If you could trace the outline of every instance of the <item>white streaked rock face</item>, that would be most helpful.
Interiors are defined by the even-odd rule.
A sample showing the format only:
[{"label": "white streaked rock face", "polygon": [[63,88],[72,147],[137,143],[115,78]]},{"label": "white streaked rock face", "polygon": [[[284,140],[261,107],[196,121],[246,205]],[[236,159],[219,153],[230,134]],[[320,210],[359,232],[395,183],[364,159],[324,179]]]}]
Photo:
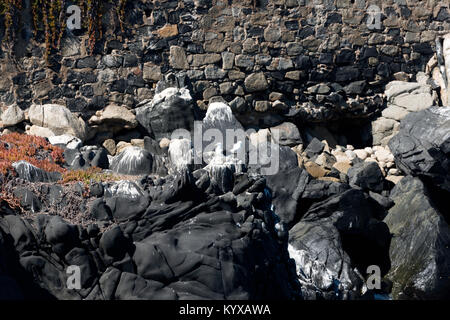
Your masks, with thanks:
[{"label": "white streaked rock face", "polygon": [[219,126],[220,124],[229,122],[232,123],[236,121],[232,113],[232,111],[230,107],[224,103],[220,102],[214,102],[209,105],[204,119],[203,122],[206,123],[210,124],[212,126]]},{"label": "white streaked rock face", "polygon": [[331,286],[333,282],[333,275],[331,271],[327,269],[325,265],[316,260],[312,260],[308,252],[304,250],[297,249],[289,243],[288,248],[290,258],[294,259],[296,266],[297,275],[304,281],[313,283],[317,286],[321,288],[327,288]]},{"label": "white streaked rock face", "polygon": [[202,122],[203,138],[210,141],[203,141],[203,148],[204,152],[208,150],[214,150],[220,144],[224,152],[228,154],[233,153],[242,159],[246,147],[248,144],[248,139],[247,134],[239,121],[234,116],[230,107],[224,103],[220,102],[214,102],[209,105],[205,117]]},{"label": "white streaked rock face", "polygon": [[167,88],[165,89],[161,92],[156,94],[151,102],[151,106],[158,104],[166,100],[166,98],[170,97],[174,95],[178,95],[178,97],[184,100],[189,103],[193,100],[188,89],[184,88],[178,89],[179,88],[170,87],[172,88]]},{"label": "white streaked rock face", "polygon": [[114,182],[112,185],[109,185],[105,186],[105,196],[111,197],[116,196],[123,196],[133,198],[137,198],[143,196],[144,194],[143,190],[138,186],[135,182],[127,180],[122,180]]},{"label": "white streaked rock face", "polygon": [[24,160],[21,160],[16,162],[12,163],[12,167],[17,171],[21,170],[20,171],[20,172],[23,178],[29,181],[31,181],[33,176],[36,175],[39,170],[40,169]]},{"label": "white streaked rock face", "polygon": [[171,164],[175,170],[180,170],[185,168],[189,165],[193,163],[193,151],[191,145],[191,141],[187,139],[172,139],[170,142],[168,151]]},{"label": "white streaked rock face", "polygon": [[209,162],[204,168],[208,173],[211,179],[211,183],[216,186],[224,193],[231,191],[233,185],[234,173],[238,173],[242,172],[245,166],[244,162],[237,158],[233,155],[225,156],[223,152],[222,146],[219,144],[214,152],[211,152]]},{"label": "white streaked rock face", "polygon": [[20,178],[32,182],[45,182],[56,181],[61,178],[61,174],[56,172],[47,172],[35,166],[24,160],[22,160],[12,163],[12,166],[18,174]]},{"label": "white streaked rock face", "polygon": [[115,172],[123,174],[136,175],[144,174],[148,174],[152,172],[152,167],[153,159],[151,154],[142,148],[131,146],[124,149],[119,155],[115,156],[111,162],[110,169]]}]

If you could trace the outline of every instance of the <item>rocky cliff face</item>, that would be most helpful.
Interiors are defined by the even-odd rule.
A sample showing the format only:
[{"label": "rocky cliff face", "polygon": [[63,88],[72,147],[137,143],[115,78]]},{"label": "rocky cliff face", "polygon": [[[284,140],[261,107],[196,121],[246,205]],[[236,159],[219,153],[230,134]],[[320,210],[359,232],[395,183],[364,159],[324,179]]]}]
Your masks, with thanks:
[{"label": "rocky cliff face", "polygon": [[[447,280],[449,271],[448,179],[443,175],[449,164],[449,124],[448,107],[433,107],[409,115],[402,120],[399,133],[390,142],[391,154],[386,155],[376,148],[372,158],[367,150],[331,150],[327,143],[314,139],[301,153],[300,134],[290,125],[285,123],[283,134],[276,133],[281,127],[247,133],[246,140],[231,144],[215,141],[207,149],[200,145],[203,162],[196,163],[196,142],[189,135],[181,139],[172,137],[168,146],[155,144],[151,138],[145,139],[143,148],[129,145],[113,158],[103,148],[82,145],[80,140],[54,138],[63,149],[64,162],[53,163],[50,172],[23,160],[14,162],[2,177],[2,198],[0,214],[0,256],[1,298],[64,299],[375,299],[390,297],[397,299],[447,299],[450,284]],[[219,131],[243,129],[227,104],[213,102],[202,122],[203,127]],[[244,148],[247,144],[266,147],[270,143],[271,160],[279,162],[278,170],[269,174],[262,170],[265,163],[251,163],[251,149]],[[159,85],[166,97],[157,97],[148,104],[151,110],[165,103],[171,108],[186,108],[185,104],[172,103],[183,90],[177,87],[164,88],[170,83],[164,80]],[[407,177],[391,183],[377,158],[392,156]],[[31,142],[37,159],[55,157],[59,154],[42,139]],[[92,166],[105,168],[84,179],[67,180],[76,169],[92,170]],[[368,287],[368,267],[380,268],[380,288]],[[6,134],[1,136],[3,148],[12,152],[15,141]],[[79,268],[79,288],[71,287],[71,268]],[[242,147],[245,157],[238,157]]]}]

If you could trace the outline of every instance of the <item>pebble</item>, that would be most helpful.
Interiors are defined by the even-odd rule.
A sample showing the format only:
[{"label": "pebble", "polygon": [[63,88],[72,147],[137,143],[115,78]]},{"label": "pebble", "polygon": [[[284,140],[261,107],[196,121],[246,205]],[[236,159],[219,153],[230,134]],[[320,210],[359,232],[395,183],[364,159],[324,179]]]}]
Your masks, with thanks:
[{"label": "pebble", "polygon": [[354,152],[357,156],[359,158],[363,160],[365,160],[368,156],[369,155],[367,151],[366,150],[358,149],[356,150],[354,150]]}]

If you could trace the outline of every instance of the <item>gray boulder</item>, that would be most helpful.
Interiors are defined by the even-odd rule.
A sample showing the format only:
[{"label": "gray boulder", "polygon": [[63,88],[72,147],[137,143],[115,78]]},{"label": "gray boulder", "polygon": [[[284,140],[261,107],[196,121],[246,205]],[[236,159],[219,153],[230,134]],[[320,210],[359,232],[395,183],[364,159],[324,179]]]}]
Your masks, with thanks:
[{"label": "gray boulder", "polygon": [[171,81],[162,80],[163,82],[157,86],[156,94],[152,100],[140,107],[136,108],[136,119],[140,125],[144,127],[152,137],[159,141],[163,138],[171,138],[171,134],[177,129],[186,129],[190,131],[193,129],[194,121],[194,116],[193,101],[188,89],[181,87],[184,83],[179,84],[181,80],[174,79]]},{"label": "gray boulder", "polygon": [[73,114],[65,106],[53,104],[47,104],[43,105],[32,105],[28,111],[30,122],[34,125],[50,129],[55,135],[61,135],[66,134],[74,136],[84,140],[86,137],[86,123],[80,118],[78,118]]},{"label": "gray boulder", "polygon": [[299,130],[296,125],[290,122],[285,122],[282,124],[277,126],[270,129],[272,137],[278,144],[291,147],[302,143],[302,139]]},{"label": "gray boulder", "polygon": [[2,113],[1,118],[2,122],[5,127],[13,126],[20,123],[25,120],[25,116],[23,111],[16,105],[12,105],[4,112]]},{"label": "gray boulder", "polygon": [[406,173],[415,176],[423,177],[431,180],[437,186],[447,191],[450,191],[450,107],[433,107],[426,110],[410,114],[402,120],[399,133],[390,140],[389,147],[394,156],[397,167]]},{"label": "gray boulder", "polygon": [[20,178],[30,182],[54,182],[60,180],[62,176],[59,172],[48,172],[35,166],[31,164],[26,161],[21,160],[13,163],[12,165],[15,170],[18,174]]},{"label": "gray boulder", "polygon": [[357,186],[367,191],[382,192],[383,188],[384,177],[379,166],[377,162],[370,161],[368,162],[360,162],[356,164],[348,170],[347,174],[349,179],[349,184],[352,186]]},{"label": "gray boulder", "polygon": [[448,299],[450,295],[450,247],[450,228],[444,217],[438,210],[437,203],[431,199],[430,193],[420,179],[409,176],[402,179],[394,188],[391,193],[391,197],[395,203],[384,220],[393,235],[390,250],[390,258],[392,266],[387,277],[393,281],[393,299]]},{"label": "gray boulder", "polygon": [[386,273],[389,268],[389,259],[388,252],[390,237],[389,231],[386,225],[374,218],[375,213],[373,207],[367,200],[367,196],[360,190],[351,189],[343,193],[336,195],[312,206],[300,221],[289,232],[289,250],[297,265],[297,272],[304,287],[312,287],[329,299],[354,299],[360,296],[363,283],[362,275],[366,272],[367,265],[379,265],[382,273]]}]

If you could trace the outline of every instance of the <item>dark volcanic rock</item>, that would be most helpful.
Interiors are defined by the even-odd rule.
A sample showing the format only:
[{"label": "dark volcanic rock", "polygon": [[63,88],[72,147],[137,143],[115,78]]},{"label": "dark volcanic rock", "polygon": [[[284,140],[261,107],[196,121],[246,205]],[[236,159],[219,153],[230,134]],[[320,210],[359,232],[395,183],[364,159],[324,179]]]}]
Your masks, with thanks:
[{"label": "dark volcanic rock", "polygon": [[6,273],[7,269],[7,265],[6,261],[8,257],[6,251],[4,247],[4,243],[3,236],[0,230],[0,300],[20,300],[24,298],[23,293],[21,289],[16,280],[10,276]]},{"label": "dark volcanic rock", "polygon": [[305,152],[309,159],[310,159],[314,160],[317,156],[321,154],[324,149],[325,145],[324,143],[320,141],[316,138],[312,138],[314,139],[310,142],[305,150]]},{"label": "dark volcanic rock", "polygon": [[42,209],[42,204],[37,196],[31,191],[25,188],[16,188],[13,192],[14,196],[20,200],[20,202],[21,206],[33,212],[38,212]]},{"label": "dark volcanic rock", "polygon": [[86,169],[92,167],[96,167],[104,169],[108,169],[109,167],[108,154],[106,149],[93,146],[86,146],[79,149],[66,149],[64,152],[64,156],[67,164],[70,168],[74,170],[81,169]]},{"label": "dark volcanic rock", "polygon": [[419,179],[409,176],[402,179],[394,188],[390,194],[395,203],[384,220],[393,235],[390,251],[390,258],[392,262],[392,267],[387,277],[393,281],[393,298],[398,299],[448,299],[450,295],[450,280],[448,276],[450,272],[450,228],[442,213],[448,213],[448,206],[442,208],[447,212],[439,212],[436,204],[430,197],[430,192]]},{"label": "dark volcanic rock", "polygon": [[379,166],[377,162],[360,162],[356,164],[349,169],[347,173],[349,180],[349,184],[352,186],[356,186],[360,187],[364,190],[370,191],[381,192],[383,189],[383,184],[384,178]]},{"label": "dark volcanic rock", "polygon": [[[80,215],[87,214],[91,219],[110,220],[98,224],[108,229],[102,230],[92,225],[86,227],[69,223],[57,215],[40,214],[30,224],[17,215],[0,216],[0,232],[9,239],[12,251],[22,255],[16,260],[26,276],[22,280],[43,290],[44,295],[61,299],[294,299],[301,298],[299,285],[295,273],[295,264],[289,257],[287,249],[287,233],[279,219],[270,209],[270,196],[263,177],[251,177],[244,173],[231,174],[229,189],[236,193],[197,188],[197,180],[207,176],[212,178],[208,169],[200,169],[193,174],[186,170],[163,178],[144,177],[137,183],[126,181],[102,183],[103,194],[92,195],[89,210],[79,206]],[[74,290],[67,287],[67,268],[72,265],[81,267],[81,289]],[[45,204],[53,194],[66,194],[58,185],[49,185],[43,195]],[[12,282],[17,278],[13,277],[5,280]],[[0,268],[0,281],[3,274]]]},{"label": "dark volcanic rock", "polygon": [[144,196],[141,196],[133,198],[121,196],[114,196],[107,199],[105,204],[111,209],[111,213],[114,219],[118,221],[122,221],[134,218],[141,213],[143,213],[147,207],[150,201],[148,197]]},{"label": "dark volcanic rock", "polygon": [[[322,291],[327,298],[350,299],[359,297],[363,281],[360,274],[364,274],[368,265],[379,265],[383,274],[389,270],[389,257],[388,253],[390,238],[389,230],[385,224],[373,218],[373,209],[362,191],[352,189],[321,202],[313,205],[299,222],[290,230],[289,241],[291,255],[296,261],[302,284],[308,284]],[[356,265],[357,269],[353,269]]]},{"label": "dark volcanic rock", "polygon": [[273,209],[283,222],[290,225],[296,220],[298,221],[297,210],[300,198],[305,189],[308,182],[311,178],[306,171],[298,167],[289,170],[281,171],[275,175],[270,175],[266,177],[267,185],[272,191],[272,197]]},{"label": "dark volcanic rock", "polygon": [[105,254],[118,260],[122,259],[127,251],[130,249],[130,244],[129,239],[125,238],[122,231],[119,226],[117,226],[105,232],[102,236],[100,240],[99,246]]},{"label": "dark volcanic rock", "polygon": [[419,112],[410,113],[401,122],[399,133],[390,140],[389,147],[393,154],[398,168],[411,175],[416,176],[423,177],[432,181],[432,183],[445,190],[450,192],[450,107],[433,107]]},{"label": "dark volcanic rock", "polygon": [[111,210],[106,204],[103,199],[97,199],[92,202],[90,209],[90,215],[93,219],[101,221],[107,221],[112,220],[112,215]]}]

